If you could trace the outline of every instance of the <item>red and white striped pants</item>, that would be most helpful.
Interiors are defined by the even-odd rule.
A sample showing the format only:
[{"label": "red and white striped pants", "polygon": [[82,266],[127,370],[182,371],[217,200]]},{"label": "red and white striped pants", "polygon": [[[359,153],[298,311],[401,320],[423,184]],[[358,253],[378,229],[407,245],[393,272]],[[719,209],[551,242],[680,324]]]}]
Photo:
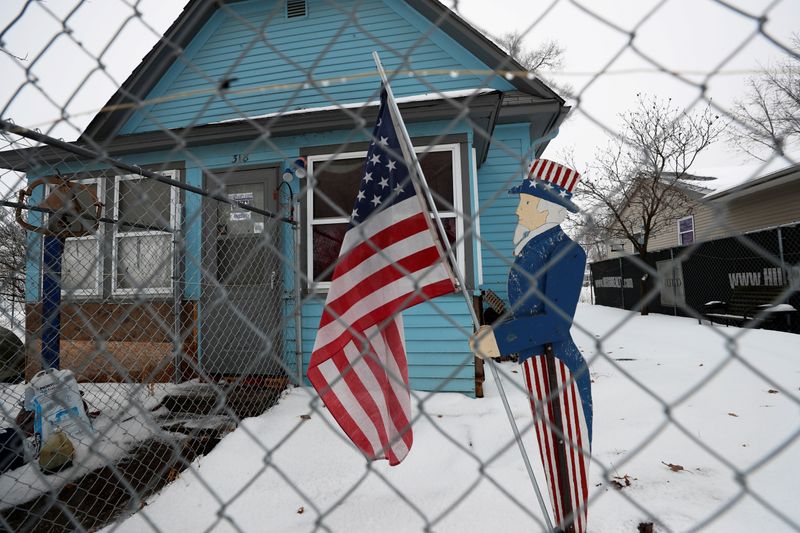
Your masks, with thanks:
[{"label": "red and white striped pants", "polygon": [[530,393],[529,397],[541,459],[543,465],[556,523],[561,530],[583,533],[587,530],[587,511],[589,452],[590,448],[587,427],[579,391],[568,367],[558,358],[542,356],[532,356],[522,363],[526,385]]}]

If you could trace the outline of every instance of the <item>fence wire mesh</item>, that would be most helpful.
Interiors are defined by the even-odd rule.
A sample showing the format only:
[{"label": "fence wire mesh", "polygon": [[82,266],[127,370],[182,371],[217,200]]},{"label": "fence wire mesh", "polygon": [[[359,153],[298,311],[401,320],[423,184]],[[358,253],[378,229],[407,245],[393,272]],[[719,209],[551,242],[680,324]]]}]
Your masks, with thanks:
[{"label": "fence wire mesh", "polygon": [[[752,30],[710,69],[673,68],[647,49],[646,30],[679,1],[658,1],[634,24],[625,24],[588,4],[555,0],[537,14],[518,13],[519,38],[530,38],[565,5],[623,41],[597,70],[580,73],[581,86],[568,87],[529,58],[521,65],[460,17],[459,1],[449,8],[436,1],[190,1],[162,38],[136,3],[119,0],[112,9],[89,2],[18,1],[1,16],[0,42],[5,80],[0,155],[4,204],[0,226],[0,454],[0,529],[11,531],[274,531],[549,530],[580,531],[799,530],[800,516],[793,502],[800,430],[796,353],[800,319],[800,171],[788,155],[798,134],[798,51],[766,25],[785,1],[755,8],[718,1],[709,5]],[[306,378],[315,337],[326,317],[358,336],[364,333],[333,305],[324,306],[360,193],[371,137],[381,87],[368,53],[381,51],[454,258],[472,300],[466,304],[459,294],[428,300],[404,313],[415,451],[397,468],[365,459],[346,437]],[[516,197],[507,197],[539,156],[566,160],[543,150],[556,135],[578,124],[563,119],[567,111],[589,127],[599,126],[633,158],[633,168],[591,167],[574,193],[583,213],[563,224],[569,234],[588,251],[589,264],[572,330],[594,390],[594,445],[582,442],[575,388],[587,371],[563,366],[550,394],[535,395],[543,371],[522,353],[485,363],[470,351],[471,305],[483,324],[500,325],[531,311],[525,302],[535,297],[551,314],[572,319],[573,310],[539,283],[560,257],[548,257],[542,270],[522,274],[530,288],[509,304],[508,275],[514,268]],[[670,155],[649,150],[592,103],[591,89],[619,74],[614,69],[628,54],[693,90],[694,98],[667,121],[671,126],[695,112],[701,124],[679,140],[685,152]],[[711,97],[730,64],[757,37],[783,61],[766,75],[773,89],[752,82],[762,107],[724,106]],[[700,153],[721,131],[722,121],[750,153],[761,148],[754,170],[726,189],[693,172],[692,142]],[[111,75],[109,59],[137,37],[132,29],[161,39],[124,84]],[[563,442],[573,465],[564,479],[547,465],[550,443]],[[75,112],[93,83],[116,93],[104,108]],[[411,280],[412,296],[425,300],[422,284],[382,248],[374,255]],[[48,82],[63,67],[82,73],[74,91]],[[41,123],[14,122],[36,104],[47,110]],[[550,508],[562,485],[574,484],[568,507]],[[651,160],[684,160],[681,166],[653,175]],[[106,20],[101,39],[83,40],[81,32]],[[569,409],[571,393],[575,412],[554,424],[552,409]],[[522,436],[518,440],[500,411],[501,399]],[[407,386],[392,368],[381,368],[393,385]],[[374,343],[391,327],[389,319],[368,337]],[[519,441],[527,447],[531,472],[516,451]],[[523,60],[520,47],[506,39],[504,47]],[[55,137],[67,132],[81,137],[71,144]],[[531,482],[546,496],[538,506]],[[353,386],[346,367],[338,381]],[[355,361],[374,360],[363,349]],[[34,40],[20,32],[40,28]]]}]

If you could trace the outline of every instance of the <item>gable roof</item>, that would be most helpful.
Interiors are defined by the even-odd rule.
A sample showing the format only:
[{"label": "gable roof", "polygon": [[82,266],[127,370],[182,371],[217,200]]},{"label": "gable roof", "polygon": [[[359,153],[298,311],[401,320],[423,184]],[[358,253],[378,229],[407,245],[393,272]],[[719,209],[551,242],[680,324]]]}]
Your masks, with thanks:
[{"label": "gable roof", "polygon": [[[113,138],[137,109],[136,103],[144,99],[163,76],[183,50],[223,3],[233,3],[242,0],[190,0],[179,16],[161,38],[104,106],[108,111],[102,111],[94,117],[81,136],[96,141]],[[455,13],[437,0],[405,0],[405,2],[481,61],[494,70],[526,70],[519,63]],[[557,103],[559,108],[563,106],[564,100],[537,78],[516,76],[508,81],[520,92]],[[563,111],[547,128],[554,127],[563,117]]]}]

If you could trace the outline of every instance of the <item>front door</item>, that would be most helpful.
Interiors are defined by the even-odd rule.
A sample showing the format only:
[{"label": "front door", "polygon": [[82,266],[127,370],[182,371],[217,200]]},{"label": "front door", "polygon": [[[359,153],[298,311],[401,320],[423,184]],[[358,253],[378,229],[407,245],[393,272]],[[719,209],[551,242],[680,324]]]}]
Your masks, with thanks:
[{"label": "front door", "polygon": [[[204,219],[203,265],[200,316],[201,343],[200,363],[205,372],[212,374],[235,375],[278,375],[282,373],[284,312],[283,301],[281,222],[230,204],[207,198]],[[277,212],[276,190],[278,175],[276,168],[265,168],[220,172],[206,179],[207,189],[222,193],[230,199],[271,212]]]}]

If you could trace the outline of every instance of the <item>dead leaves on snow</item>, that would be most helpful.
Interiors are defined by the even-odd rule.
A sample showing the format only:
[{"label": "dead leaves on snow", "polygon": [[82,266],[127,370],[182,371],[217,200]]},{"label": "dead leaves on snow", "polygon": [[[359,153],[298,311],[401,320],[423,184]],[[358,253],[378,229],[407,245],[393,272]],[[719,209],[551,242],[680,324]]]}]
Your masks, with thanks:
[{"label": "dead leaves on snow", "polygon": [[661,463],[668,467],[671,471],[676,472],[680,472],[685,470],[685,468],[681,465],[663,462]]},{"label": "dead leaves on snow", "polygon": [[638,478],[632,478],[627,474],[620,476],[614,476],[610,481],[611,485],[618,490],[621,490],[627,487],[630,487],[632,483],[632,480],[636,480]]}]

